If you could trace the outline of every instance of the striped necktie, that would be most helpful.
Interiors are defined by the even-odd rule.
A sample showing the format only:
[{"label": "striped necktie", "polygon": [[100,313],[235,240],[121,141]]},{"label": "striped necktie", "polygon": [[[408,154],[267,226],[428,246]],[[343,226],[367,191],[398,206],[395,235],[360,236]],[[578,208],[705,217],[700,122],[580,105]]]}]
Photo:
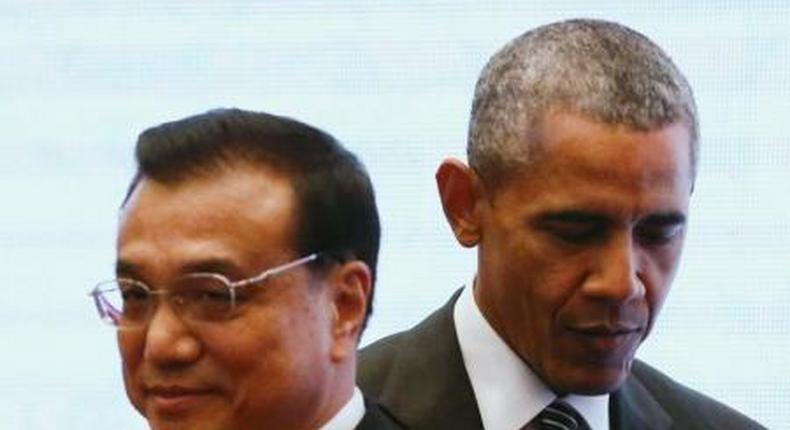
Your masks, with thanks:
[{"label": "striped necktie", "polygon": [[538,414],[524,429],[549,430],[590,430],[589,426],[582,416],[570,405],[560,400],[556,400]]}]

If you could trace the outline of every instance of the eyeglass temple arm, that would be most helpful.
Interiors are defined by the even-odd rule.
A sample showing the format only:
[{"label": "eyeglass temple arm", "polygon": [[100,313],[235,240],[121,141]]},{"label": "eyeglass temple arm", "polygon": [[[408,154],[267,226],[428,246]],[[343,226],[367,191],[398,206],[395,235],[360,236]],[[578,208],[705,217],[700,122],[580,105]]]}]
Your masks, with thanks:
[{"label": "eyeglass temple arm", "polygon": [[317,259],[319,255],[318,253],[314,253],[278,267],[264,271],[264,272],[252,278],[233,284],[233,287],[241,287],[250,284],[260,282],[271,276],[273,276],[291,269],[304,264],[308,263]]},{"label": "eyeglass temple arm", "polygon": [[111,324],[115,324],[119,317],[113,310],[115,310],[111,304],[100,294],[98,290],[95,289],[87,294],[93,298],[96,307],[101,319]]}]

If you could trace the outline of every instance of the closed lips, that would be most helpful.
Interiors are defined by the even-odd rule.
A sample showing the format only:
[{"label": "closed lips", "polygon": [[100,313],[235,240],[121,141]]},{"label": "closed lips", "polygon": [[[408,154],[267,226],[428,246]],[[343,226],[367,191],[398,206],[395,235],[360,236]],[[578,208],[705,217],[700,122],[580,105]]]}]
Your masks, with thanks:
[{"label": "closed lips", "polygon": [[178,386],[152,386],[145,389],[147,394],[166,398],[188,396],[208,394],[214,390],[203,388],[198,388]]},{"label": "closed lips", "polygon": [[633,333],[641,331],[641,326],[627,324],[629,325],[618,325],[614,326],[608,325],[580,325],[568,327],[571,330],[582,334],[594,336],[616,336]]}]

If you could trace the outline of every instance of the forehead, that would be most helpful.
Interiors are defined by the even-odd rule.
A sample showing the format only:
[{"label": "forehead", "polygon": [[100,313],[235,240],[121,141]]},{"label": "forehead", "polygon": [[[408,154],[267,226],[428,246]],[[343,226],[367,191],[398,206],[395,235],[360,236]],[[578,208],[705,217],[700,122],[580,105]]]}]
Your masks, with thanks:
[{"label": "forehead", "polygon": [[518,199],[537,198],[549,201],[572,199],[576,205],[588,201],[601,205],[618,204],[618,200],[633,205],[638,205],[644,200],[648,199],[658,205],[663,198],[668,206],[672,200],[688,198],[692,184],[689,130],[684,123],[678,122],[659,129],[648,131],[635,130],[626,126],[604,124],[580,115],[565,112],[549,113],[538,126],[539,147],[535,157],[528,165],[513,173],[503,184],[501,194],[516,194]]},{"label": "forehead", "polygon": [[202,260],[228,261],[242,267],[273,255],[286,253],[291,250],[294,225],[294,192],[290,179],[271,169],[237,166],[214,174],[185,179],[177,182],[161,182],[147,178],[140,182],[122,211],[117,244],[119,261],[136,266],[177,268],[192,265]]},{"label": "forehead", "polygon": [[[626,173],[638,173],[658,179],[662,176],[671,177],[677,173],[691,170],[691,141],[688,128],[684,122],[679,121],[660,128],[645,131],[637,130],[625,125],[613,125],[602,123],[581,115],[564,112],[554,112],[546,116],[540,127],[541,143],[546,152],[555,156],[559,160],[572,161],[584,158],[592,171],[599,167],[609,167],[598,170],[609,172],[616,172],[619,165],[633,168]],[[608,164],[615,161],[619,163]]]}]

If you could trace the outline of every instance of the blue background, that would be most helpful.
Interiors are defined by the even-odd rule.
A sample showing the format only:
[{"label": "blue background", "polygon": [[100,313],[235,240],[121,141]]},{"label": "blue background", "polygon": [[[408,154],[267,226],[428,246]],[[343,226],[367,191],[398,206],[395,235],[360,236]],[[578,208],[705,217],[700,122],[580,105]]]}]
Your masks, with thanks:
[{"label": "blue background", "polygon": [[702,158],[683,263],[657,328],[639,355],[681,380],[732,405],[773,428],[790,428],[790,337],[790,46],[790,3],[783,1],[565,1],[220,1],[40,1],[0,0],[0,196],[2,200],[0,235],[0,429],[146,428],[124,397],[113,330],[101,325],[86,294],[96,281],[112,276],[117,209],[133,170],[132,148],[137,134],[148,126],[218,107],[235,106],[293,116],[329,130],[360,156],[371,172],[378,194],[384,228],[376,312],[362,343],[410,326],[446,300],[450,293],[473,277],[474,252],[457,247],[444,221],[433,184],[433,171],[444,156],[464,157],[466,127],[474,80],[487,59],[504,43],[529,28],[555,20],[583,16],[616,20],[647,34],[671,54],[694,86],[701,116]]}]

